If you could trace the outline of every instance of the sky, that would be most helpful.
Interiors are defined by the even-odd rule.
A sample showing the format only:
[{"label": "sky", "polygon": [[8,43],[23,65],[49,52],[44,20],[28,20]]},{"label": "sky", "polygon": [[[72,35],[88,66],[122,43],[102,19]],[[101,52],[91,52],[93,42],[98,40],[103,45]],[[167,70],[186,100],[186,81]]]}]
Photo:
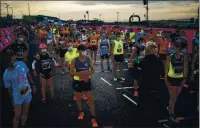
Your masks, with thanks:
[{"label": "sky", "polygon": [[[145,20],[144,14],[146,13],[146,10],[142,0],[135,1],[6,1],[10,7],[13,7],[14,17],[17,18],[21,18],[22,14],[27,15],[28,13],[28,2],[30,5],[30,11],[31,15],[45,15],[52,16],[60,18],[64,20],[74,19],[75,20],[84,19],[84,15],[88,9],[89,13],[89,19],[98,18],[108,22],[112,22],[117,20],[117,12],[119,12],[119,21],[128,21],[129,17],[134,13],[134,15],[139,15],[141,18],[141,20]],[[197,16],[197,12],[199,4],[199,1],[195,0],[185,1],[184,0],[180,1],[152,1],[149,0],[149,20],[157,20],[180,19],[188,19],[193,17],[196,18]],[[6,14],[5,4],[2,4],[2,14]],[[13,13],[9,7],[9,14]],[[6,2],[1,2],[4,3]]]}]

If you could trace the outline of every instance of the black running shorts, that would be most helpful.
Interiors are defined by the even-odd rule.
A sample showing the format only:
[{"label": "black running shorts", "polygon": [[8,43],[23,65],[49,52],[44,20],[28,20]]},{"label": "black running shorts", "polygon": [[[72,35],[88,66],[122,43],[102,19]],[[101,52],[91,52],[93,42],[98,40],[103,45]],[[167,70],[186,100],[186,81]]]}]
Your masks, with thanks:
[{"label": "black running shorts", "polygon": [[75,92],[82,92],[87,91],[85,92],[90,91],[91,91],[91,80],[89,79],[87,83],[84,81],[80,81],[74,80],[73,83],[72,87]]},{"label": "black running shorts", "polygon": [[124,60],[124,54],[120,54],[122,55],[114,55],[114,59],[117,63],[118,62],[122,63]]}]

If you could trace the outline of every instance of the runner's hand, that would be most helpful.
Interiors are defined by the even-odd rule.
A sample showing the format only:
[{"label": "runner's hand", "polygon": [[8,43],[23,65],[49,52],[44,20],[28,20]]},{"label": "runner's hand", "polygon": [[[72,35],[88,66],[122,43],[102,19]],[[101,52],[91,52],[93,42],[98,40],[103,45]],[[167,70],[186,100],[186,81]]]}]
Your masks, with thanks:
[{"label": "runner's hand", "polygon": [[182,79],[181,86],[183,87],[185,84],[186,82],[185,78],[183,81]]},{"label": "runner's hand", "polygon": [[33,94],[37,93],[36,92],[36,86],[34,84],[32,88]]},{"label": "runner's hand", "polygon": [[169,86],[172,84],[168,81],[165,81],[165,83],[168,87]]}]

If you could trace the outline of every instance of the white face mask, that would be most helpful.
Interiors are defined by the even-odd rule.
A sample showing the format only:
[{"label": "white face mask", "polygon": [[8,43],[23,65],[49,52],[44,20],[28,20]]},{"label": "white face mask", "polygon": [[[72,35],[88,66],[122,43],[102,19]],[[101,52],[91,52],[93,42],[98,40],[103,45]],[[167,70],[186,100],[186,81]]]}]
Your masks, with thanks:
[{"label": "white face mask", "polygon": [[41,49],[41,52],[47,52],[47,49]]},{"label": "white face mask", "polygon": [[19,38],[19,42],[20,40],[21,42],[25,40],[23,38]]},{"label": "white face mask", "polygon": [[87,56],[87,51],[82,51],[82,55],[85,56]]}]

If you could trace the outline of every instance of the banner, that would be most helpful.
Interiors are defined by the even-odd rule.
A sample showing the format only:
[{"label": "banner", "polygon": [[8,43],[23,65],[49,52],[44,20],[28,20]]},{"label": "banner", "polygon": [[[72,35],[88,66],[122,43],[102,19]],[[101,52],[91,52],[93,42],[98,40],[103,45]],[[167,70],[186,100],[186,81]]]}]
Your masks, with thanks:
[{"label": "banner", "polygon": [[14,29],[14,27],[10,27],[6,28],[0,28],[0,52],[10,45],[14,42],[15,42]]}]

